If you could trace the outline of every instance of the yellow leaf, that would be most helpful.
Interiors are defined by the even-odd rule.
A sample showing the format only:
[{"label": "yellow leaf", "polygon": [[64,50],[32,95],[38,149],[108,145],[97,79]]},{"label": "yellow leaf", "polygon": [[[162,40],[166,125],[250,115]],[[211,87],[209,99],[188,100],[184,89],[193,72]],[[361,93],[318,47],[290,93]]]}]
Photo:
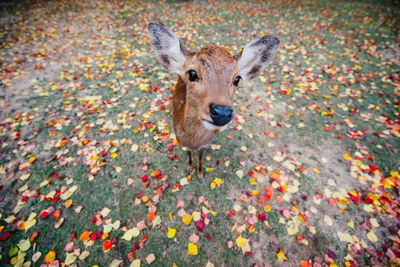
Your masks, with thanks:
[{"label": "yellow leaf", "polygon": [[70,265],[74,263],[77,257],[77,256],[74,255],[74,253],[67,253],[65,260],[65,264],[68,265]]},{"label": "yellow leaf", "polygon": [[277,258],[279,261],[288,260],[287,258],[282,250],[280,250],[277,254]]},{"label": "yellow leaf", "polygon": [[18,252],[18,248],[17,247],[14,247],[10,248],[10,249],[8,253],[9,257],[11,257],[17,253]]},{"label": "yellow leaf", "polygon": [[140,233],[136,227],[135,227],[131,229],[130,229],[126,232],[125,233],[122,238],[123,239],[127,241],[129,241],[133,238],[131,237],[137,237]]},{"label": "yellow leaf", "polygon": [[103,231],[104,233],[108,233],[111,232],[111,231],[113,227],[113,225],[111,224],[106,224],[108,225],[103,225]]},{"label": "yellow leaf", "polygon": [[28,179],[29,178],[31,174],[29,173],[27,174],[25,174],[20,177],[20,181],[21,179],[22,181]]},{"label": "yellow leaf", "polygon": [[288,224],[287,231],[289,235],[294,235],[298,233],[299,231],[299,230],[296,224],[292,221],[291,220]]},{"label": "yellow leaf", "polygon": [[196,255],[198,254],[198,250],[197,245],[193,244],[194,243],[189,243],[188,246],[188,254],[191,255]]},{"label": "yellow leaf", "polygon": [[141,266],[141,262],[140,259],[137,259],[133,261],[129,266],[130,267],[140,267]]},{"label": "yellow leaf", "polygon": [[210,188],[213,189],[214,189],[216,185],[214,181],[210,184]]},{"label": "yellow leaf", "polygon": [[104,207],[100,213],[102,216],[103,217],[105,217],[112,211],[106,207],[105,208]]},{"label": "yellow leaf", "polygon": [[174,238],[176,233],[176,229],[170,228],[168,226],[168,230],[167,237],[170,238]]},{"label": "yellow leaf", "polygon": [[201,213],[199,212],[193,212],[192,214],[194,222],[195,221],[199,221],[201,218]]},{"label": "yellow leaf", "polygon": [[189,225],[191,222],[193,217],[191,216],[193,215],[187,214],[186,215],[182,217],[182,221],[185,225]]},{"label": "yellow leaf", "polygon": [[347,154],[343,154],[343,158],[348,161],[350,161],[352,158],[346,153]]},{"label": "yellow leaf", "polygon": [[33,156],[29,158],[28,161],[32,164],[36,161],[36,157]]},{"label": "yellow leaf", "polygon": [[348,221],[350,222],[347,222],[348,227],[354,229],[354,222],[352,221]]},{"label": "yellow leaf", "polygon": [[376,241],[377,243],[378,239],[376,235],[375,235],[373,231],[371,231],[367,233],[367,237],[370,241],[375,243]]},{"label": "yellow leaf", "polygon": [[126,231],[122,237],[122,239],[123,239],[129,242],[129,240],[130,242],[133,236],[133,232],[132,229],[128,229],[130,230]]},{"label": "yellow leaf", "polygon": [[242,237],[243,236],[239,236],[236,240],[236,243],[239,248],[240,248],[245,241]]},{"label": "yellow leaf", "polygon": [[31,244],[29,240],[29,239],[25,240],[21,240],[18,244],[18,248],[19,246],[20,250],[25,252],[26,251],[30,248]]},{"label": "yellow leaf", "polygon": [[339,231],[338,234],[339,240],[348,242],[349,243],[353,243],[353,239],[352,239],[351,235],[345,232],[346,233],[343,233]]},{"label": "yellow leaf", "polygon": [[46,255],[44,259],[45,263],[51,264],[49,263],[51,263],[55,260],[56,254],[54,251],[49,251]]},{"label": "yellow leaf", "polygon": [[79,259],[82,261],[83,261],[88,257],[90,253],[86,250],[84,251],[79,255]]},{"label": "yellow leaf", "polygon": [[36,224],[37,220],[34,218],[38,215],[34,212],[32,212],[25,223],[25,231],[29,230],[32,227]]},{"label": "yellow leaf", "polygon": [[117,259],[113,259],[110,265],[108,266],[111,267],[117,267],[124,261]]}]

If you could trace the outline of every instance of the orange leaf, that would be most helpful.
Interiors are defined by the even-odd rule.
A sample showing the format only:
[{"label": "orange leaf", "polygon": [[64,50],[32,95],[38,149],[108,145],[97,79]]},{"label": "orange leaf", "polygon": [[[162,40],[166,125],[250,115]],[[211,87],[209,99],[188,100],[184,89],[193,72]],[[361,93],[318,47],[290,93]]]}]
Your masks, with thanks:
[{"label": "orange leaf", "polygon": [[155,217],[155,213],[154,212],[150,212],[152,213],[147,214],[147,218],[149,221],[153,221]]},{"label": "orange leaf", "polygon": [[311,267],[311,264],[308,262],[304,260],[302,260],[300,261],[301,267]]},{"label": "orange leaf", "polygon": [[270,177],[272,180],[276,180],[279,176],[279,172],[274,171],[276,172],[272,172],[270,173]]},{"label": "orange leaf", "polygon": [[90,236],[92,233],[91,231],[86,231],[82,233],[80,237],[80,240],[83,242],[87,240]]},{"label": "orange leaf", "polygon": [[51,263],[55,260],[56,254],[54,251],[51,251],[47,253],[44,259],[45,263],[49,264]]},{"label": "orange leaf", "polygon": [[34,232],[31,236],[29,240],[30,240],[31,244],[32,243],[34,239],[38,236],[38,232]]},{"label": "orange leaf", "polygon": [[108,252],[112,247],[113,246],[111,241],[110,240],[106,240],[105,242],[104,240],[103,247],[103,252]]},{"label": "orange leaf", "polygon": [[60,216],[61,212],[62,211],[59,210],[55,211],[55,212],[52,217],[54,219],[56,219]]},{"label": "orange leaf", "polygon": [[65,207],[68,208],[73,204],[73,200],[72,199],[68,199],[64,204]]}]

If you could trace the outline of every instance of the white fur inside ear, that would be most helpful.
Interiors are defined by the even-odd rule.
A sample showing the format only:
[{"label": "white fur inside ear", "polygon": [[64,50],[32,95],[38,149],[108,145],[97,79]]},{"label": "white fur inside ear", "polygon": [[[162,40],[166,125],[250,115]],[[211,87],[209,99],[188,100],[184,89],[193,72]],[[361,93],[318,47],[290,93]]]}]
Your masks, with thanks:
[{"label": "white fur inside ear", "polygon": [[255,40],[246,45],[243,50],[238,61],[238,67],[240,76],[245,80],[250,80],[256,76],[271,62],[275,55],[279,46],[279,39],[275,37],[269,35]]},{"label": "white fur inside ear", "polygon": [[180,69],[181,67],[184,63],[186,58],[184,54],[181,52],[179,39],[175,34],[171,32],[174,36],[174,38],[170,40],[169,39],[168,49],[159,51],[157,51],[157,54],[162,55],[167,55],[170,61],[170,64],[168,68],[170,72],[180,73]]},{"label": "white fur inside ear", "polygon": [[238,64],[238,68],[241,76],[244,80],[247,80],[247,74],[251,69],[255,63],[259,61],[258,58],[260,54],[260,53],[256,47],[252,46],[255,42],[256,41],[253,41],[248,44],[247,44],[243,50],[242,55],[239,60]]},{"label": "white fur inside ear", "polygon": [[168,70],[180,74],[181,72],[181,68],[185,61],[187,52],[186,48],[184,48],[176,34],[172,32],[169,28],[164,25],[160,23],[150,23],[148,26],[148,31],[150,40],[153,46],[154,50],[159,62]]},{"label": "white fur inside ear", "polygon": [[216,131],[221,132],[227,129],[230,123],[225,124],[227,125],[222,126],[218,126],[211,123],[205,120],[202,121],[204,127],[208,130],[211,131]]}]

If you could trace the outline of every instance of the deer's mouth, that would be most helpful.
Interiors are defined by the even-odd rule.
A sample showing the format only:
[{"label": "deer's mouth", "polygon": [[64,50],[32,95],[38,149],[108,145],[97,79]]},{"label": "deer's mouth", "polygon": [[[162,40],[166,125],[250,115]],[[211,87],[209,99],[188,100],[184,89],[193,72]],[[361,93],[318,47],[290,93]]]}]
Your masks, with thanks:
[{"label": "deer's mouth", "polygon": [[202,123],[205,128],[210,131],[215,132],[219,132],[223,131],[227,129],[230,123],[230,122],[224,125],[217,125],[212,122],[211,122],[207,120],[202,120]]}]

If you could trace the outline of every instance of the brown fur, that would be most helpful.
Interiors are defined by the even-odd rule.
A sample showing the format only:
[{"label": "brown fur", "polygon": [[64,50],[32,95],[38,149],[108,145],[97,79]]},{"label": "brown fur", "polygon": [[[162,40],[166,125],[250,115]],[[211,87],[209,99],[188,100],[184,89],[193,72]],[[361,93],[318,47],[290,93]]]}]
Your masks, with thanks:
[{"label": "brown fur", "polygon": [[203,125],[201,119],[208,119],[209,107],[210,104],[215,104],[232,107],[232,99],[235,89],[232,83],[237,74],[237,63],[229,53],[225,49],[215,46],[209,46],[200,50],[198,53],[190,55],[185,62],[184,67],[185,70],[194,69],[200,79],[195,82],[190,82],[187,77],[179,76],[175,88],[172,101],[173,109],[173,125],[178,141],[181,145],[185,146],[192,150],[199,150],[209,145],[213,139],[214,133],[206,129]]}]

